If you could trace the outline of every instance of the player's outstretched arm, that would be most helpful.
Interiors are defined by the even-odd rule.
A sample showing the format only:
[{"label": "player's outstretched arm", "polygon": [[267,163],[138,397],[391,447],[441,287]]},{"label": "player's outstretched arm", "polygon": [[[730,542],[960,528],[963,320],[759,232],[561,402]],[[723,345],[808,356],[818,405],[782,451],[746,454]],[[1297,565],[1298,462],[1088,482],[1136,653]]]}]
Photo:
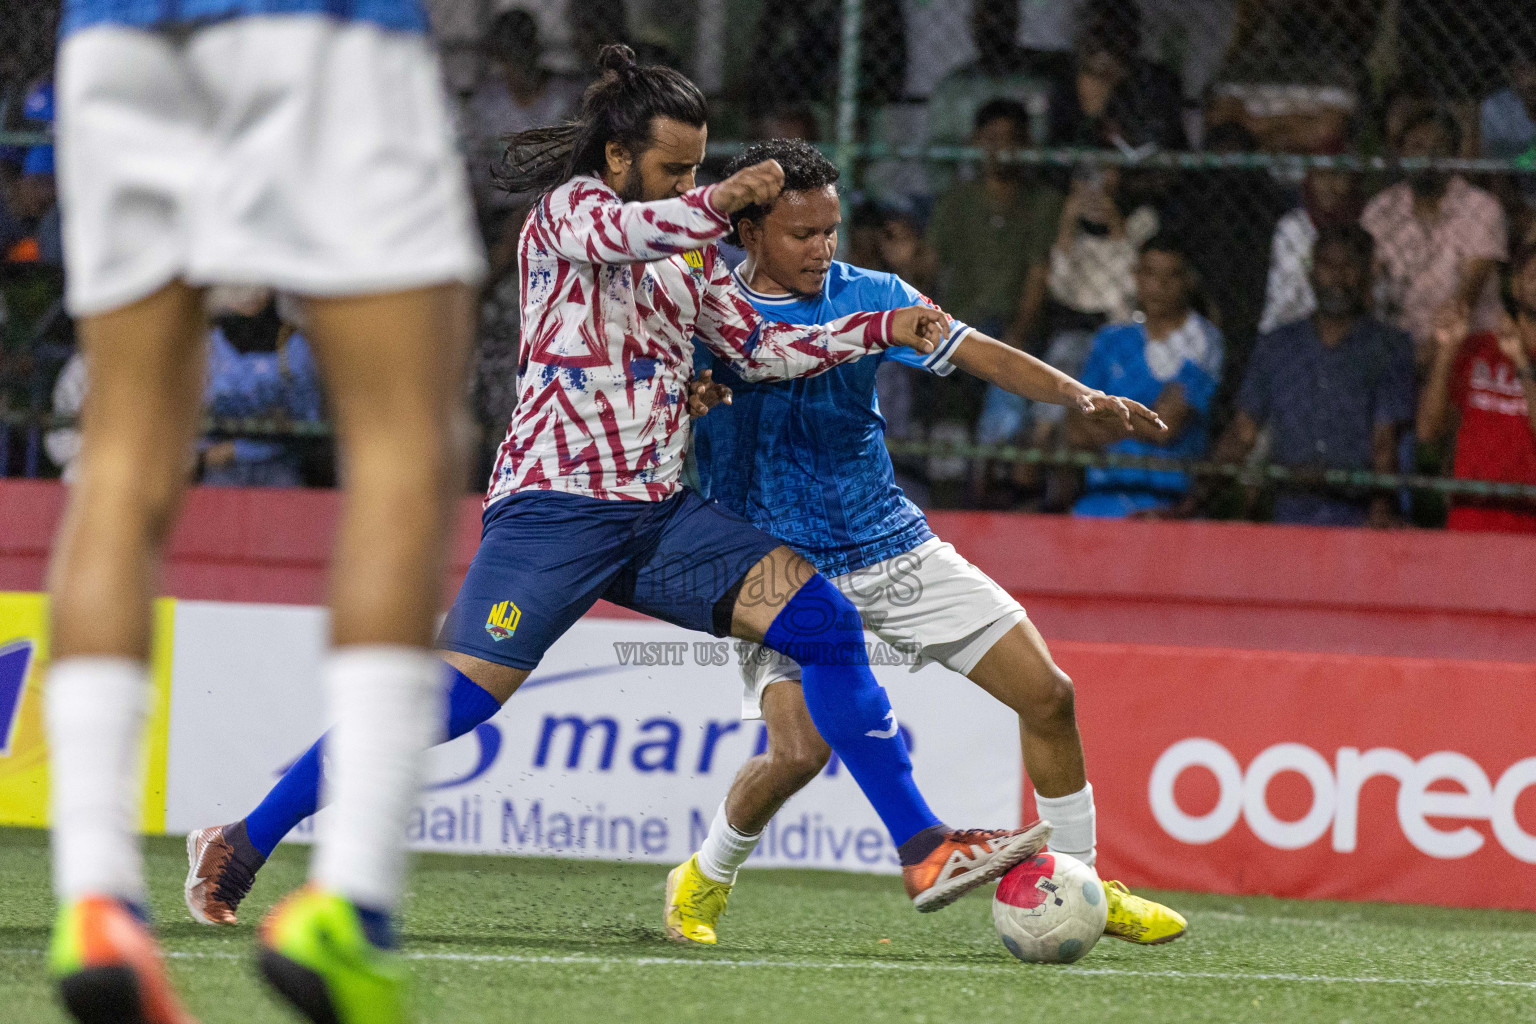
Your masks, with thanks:
[{"label": "player's outstretched arm", "polygon": [[710,350],[729,363],[738,374],[748,381],[776,380],[818,374],[844,362],[894,346],[906,347],[928,354],[942,341],[948,328],[947,318],[936,308],[921,306],[873,312],[858,312],[821,325],[793,325],[765,319],[737,288],[723,260],[714,259],[695,328],[697,335]]},{"label": "player's outstretched arm", "polygon": [[1126,434],[1134,433],[1160,440],[1169,433],[1169,428],[1155,411],[1133,400],[1107,394],[1089,387],[1041,360],[972,329],[962,339],[949,360],[954,365],[1007,391],[1036,401],[1071,407],[1091,421],[1119,422]]}]

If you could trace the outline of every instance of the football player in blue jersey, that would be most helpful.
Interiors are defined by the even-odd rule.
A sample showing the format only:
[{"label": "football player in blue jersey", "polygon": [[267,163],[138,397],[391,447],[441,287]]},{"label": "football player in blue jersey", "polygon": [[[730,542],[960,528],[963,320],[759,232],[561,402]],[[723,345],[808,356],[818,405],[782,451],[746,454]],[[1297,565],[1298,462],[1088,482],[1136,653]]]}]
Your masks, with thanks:
[{"label": "football player in blue jersey", "polygon": [[[1095,863],[1095,810],[1074,715],[1072,680],[1058,667],[1019,602],[930,531],[924,515],[896,486],[874,387],[879,362],[893,358],[943,376],[959,368],[1017,395],[1077,410],[1093,428],[1158,442],[1171,433],[1155,410],[1087,387],[1039,360],[953,320],[945,341],[928,355],[898,349],[791,383],[749,383],[715,361],[700,362],[733,396],[695,423],[694,451],[700,490],[799,551],[859,608],[869,629],[887,643],[963,674],[1019,715],[1024,758],[1041,818],[1052,823],[1051,849]],[[734,166],[774,158],[786,172],[784,188],[771,205],[752,205],[732,215],[734,230],[748,257],[735,270],[737,284],[765,316],[792,323],[820,323],[856,311],[890,310],[928,301],[898,276],[861,269],[833,259],[840,220],[836,168],[815,148],[801,141],[775,140],[748,147]],[[765,720],[769,746],[741,768],[698,853],[670,873],[664,919],[670,937],[711,944],[736,874],[781,804],[817,776],[831,753],[806,713],[795,663],[767,651],[743,658],[744,717]],[[1186,929],[1180,915],[1106,881],[1110,935],[1141,943],[1169,942]]]}]

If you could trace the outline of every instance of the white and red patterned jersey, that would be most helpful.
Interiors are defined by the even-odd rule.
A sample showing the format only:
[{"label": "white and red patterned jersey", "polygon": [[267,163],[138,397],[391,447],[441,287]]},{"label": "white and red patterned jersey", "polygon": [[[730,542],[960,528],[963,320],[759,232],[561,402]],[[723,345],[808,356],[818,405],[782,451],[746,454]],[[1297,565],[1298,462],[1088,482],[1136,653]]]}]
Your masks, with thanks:
[{"label": "white and red patterned jersey", "polygon": [[486,505],[521,489],[554,489],[610,500],[661,500],[678,491],[690,428],[686,397],[697,339],[749,381],[812,375],[889,345],[893,312],[857,313],[824,325],[789,325],[764,320],[737,288],[713,241],[727,233],[730,219],[711,204],[712,185],[666,201],[625,203],[600,179],[580,175],[543,197],[532,210],[521,233],[522,340],[517,405],[493,470]]}]

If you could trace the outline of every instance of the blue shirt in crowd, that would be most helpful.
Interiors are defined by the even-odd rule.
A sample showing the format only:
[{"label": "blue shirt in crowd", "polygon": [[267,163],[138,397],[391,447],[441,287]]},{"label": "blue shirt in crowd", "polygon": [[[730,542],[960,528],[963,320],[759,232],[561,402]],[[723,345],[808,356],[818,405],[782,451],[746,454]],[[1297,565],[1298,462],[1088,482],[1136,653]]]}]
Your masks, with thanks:
[{"label": "blue shirt in crowd", "polygon": [[[1362,317],[1335,348],[1324,345],[1311,317],[1285,325],[1257,339],[1238,398],[1238,408],[1261,426],[1268,425],[1271,437],[1270,461],[1287,466],[1369,471],[1373,465],[1373,436],[1376,425],[1407,423],[1414,415],[1413,345],[1407,334],[1370,317]],[[1363,525],[1369,505],[1365,499],[1309,493],[1284,493],[1276,500],[1275,521],[1320,525]]]},{"label": "blue shirt in crowd", "polygon": [[[1134,400],[1151,408],[1169,385],[1179,384],[1192,413],[1177,436],[1166,445],[1130,438],[1107,445],[1108,452],[1171,458],[1197,458],[1206,453],[1209,441],[1209,410],[1220,377],[1224,348],[1221,332],[1201,315],[1191,312],[1183,324],[1161,341],[1151,341],[1142,322],[1102,327],[1095,336],[1081,379],[1086,386]],[[1086,494],[1073,506],[1075,515],[1115,517],[1146,509],[1166,507],[1189,489],[1187,473],[1123,468],[1094,468],[1085,473]]]},{"label": "blue shirt in crowd", "polygon": [[[308,344],[299,333],[290,335],[283,352],[239,352],[217,327],[210,332],[209,378],[206,396],[209,414],[216,418],[266,418],[282,415],[293,421],[319,422],[322,410],[322,398],[318,373]],[[301,482],[298,454],[292,442],[249,438],[234,438],[234,462],[222,467],[210,467],[203,476],[206,484],[233,486],[298,486]]]},{"label": "blue shirt in crowd", "polygon": [[[876,373],[882,361],[891,359],[944,375],[954,370],[948,359],[969,327],[954,320],[949,334],[933,353],[923,355],[904,347],[852,361],[815,376],[780,382],[747,383],[700,345],[695,347],[696,370],[713,369],[715,379],[733,388],[733,404],[719,406],[694,423],[693,456],[701,493],[718,501],[797,550],[827,576],[840,575],[902,554],[933,537],[923,514],[896,485],[875,390]],[[855,312],[893,310],[925,302],[920,293],[896,276],[833,262],[821,294],[773,296],[755,292],[738,276],[737,285],[765,318],[792,324],[823,324]]]}]

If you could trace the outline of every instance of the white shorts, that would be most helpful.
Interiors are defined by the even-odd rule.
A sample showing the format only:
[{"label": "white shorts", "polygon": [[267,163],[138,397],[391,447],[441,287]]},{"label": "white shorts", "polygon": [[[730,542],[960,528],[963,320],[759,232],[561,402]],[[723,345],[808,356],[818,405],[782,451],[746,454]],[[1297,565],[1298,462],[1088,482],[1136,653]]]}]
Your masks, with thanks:
[{"label": "white shorts", "polygon": [[317,297],[368,294],[481,278],[483,257],[434,53],[423,36],[315,15],[238,18],[181,35],[111,26],[86,28],[63,40],[58,71],[58,148],[69,310],[76,315],[106,312],[145,297],[178,277],[192,284],[259,284]]},{"label": "white shorts", "polygon": [[[1028,619],[1024,608],[1006,591],[959,554],[952,545],[935,538],[900,556],[829,579],[860,611],[867,629],[888,646],[893,657],[909,664],[913,672],[933,661],[963,676],[969,673],[987,652],[1013,626]],[[801,678],[800,665],[778,653],[752,644],[741,660],[744,719],[761,719],[761,693],[771,683]]]}]

